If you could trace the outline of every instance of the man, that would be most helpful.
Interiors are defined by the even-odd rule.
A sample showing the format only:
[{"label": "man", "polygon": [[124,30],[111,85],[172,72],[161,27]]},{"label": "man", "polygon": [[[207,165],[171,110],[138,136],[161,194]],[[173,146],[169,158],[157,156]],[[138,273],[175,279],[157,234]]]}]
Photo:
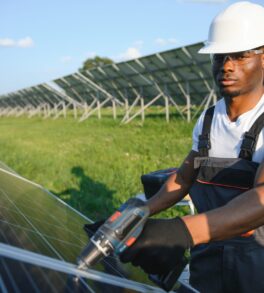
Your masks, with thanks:
[{"label": "man", "polygon": [[147,202],[152,215],[173,205],[189,193],[198,211],[197,215],[171,219],[149,219],[142,233],[136,242],[121,255],[121,260],[141,267],[148,273],[165,273],[176,265],[186,249],[192,247],[190,269],[190,283],[201,292],[264,292],[264,221],[264,114],[264,72],[264,7],[248,2],[237,2],[218,15],[213,21],[210,28],[208,42],[199,52],[211,54],[213,77],[222,97],[213,108],[202,114],[193,130],[193,146],[176,175],[172,175],[157,194]]}]

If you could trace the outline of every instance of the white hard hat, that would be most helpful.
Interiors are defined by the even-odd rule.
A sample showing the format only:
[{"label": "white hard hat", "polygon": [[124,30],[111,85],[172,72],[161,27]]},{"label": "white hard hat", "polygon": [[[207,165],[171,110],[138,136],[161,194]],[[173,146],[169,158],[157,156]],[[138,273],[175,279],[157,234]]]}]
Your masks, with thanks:
[{"label": "white hard hat", "polygon": [[204,47],[199,50],[199,53],[205,54],[216,53],[229,53],[243,51],[259,47],[264,45],[264,7],[260,5],[245,1],[241,1],[231,5],[226,9],[215,17],[212,22],[210,27],[208,39]]}]

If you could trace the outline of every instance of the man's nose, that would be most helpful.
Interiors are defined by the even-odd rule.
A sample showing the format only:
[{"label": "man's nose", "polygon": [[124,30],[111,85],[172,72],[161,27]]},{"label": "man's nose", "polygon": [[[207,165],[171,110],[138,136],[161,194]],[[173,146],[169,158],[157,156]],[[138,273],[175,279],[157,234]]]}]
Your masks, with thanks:
[{"label": "man's nose", "polygon": [[233,58],[229,55],[225,55],[223,59],[223,63],[226,63],[226,61],[231,61],[233,63],[234,62]]},{"label": "man's nose", "polygon": [[222,61],[221,68],[222,66],[222,70],[231,70],[233,69],[235,64],[234,65],[234,61],[233,58],[229,55],[225,55]]}]

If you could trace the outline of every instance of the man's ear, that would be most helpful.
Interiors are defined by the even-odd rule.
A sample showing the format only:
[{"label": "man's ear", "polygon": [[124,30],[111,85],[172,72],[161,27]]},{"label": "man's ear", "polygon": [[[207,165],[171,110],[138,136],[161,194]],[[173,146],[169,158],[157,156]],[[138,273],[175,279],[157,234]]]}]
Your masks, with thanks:
[{"label": "man's ear", "polygon": [[261,61],[262,59],[262,65],[263,79],[263,87],[264,85],[264,54],[261,55],[262,57]]}]

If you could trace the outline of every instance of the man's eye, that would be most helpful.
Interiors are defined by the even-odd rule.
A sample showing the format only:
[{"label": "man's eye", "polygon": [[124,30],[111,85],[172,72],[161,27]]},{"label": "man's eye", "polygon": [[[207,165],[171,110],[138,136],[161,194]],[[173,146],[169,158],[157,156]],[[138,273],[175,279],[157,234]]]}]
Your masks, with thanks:
[{"label": "man's eye", "polygon": [[250,57],[250,54],[245,52],[246,53],[241,54],[237,54],[235,58],[237,60],[244,60]]},{"label": "man's eye", "polygon": [[247,58],[247,56],[245,55],[239,55],[238,57],[237,55],[235,59],[238,60],[243,60]]}]

